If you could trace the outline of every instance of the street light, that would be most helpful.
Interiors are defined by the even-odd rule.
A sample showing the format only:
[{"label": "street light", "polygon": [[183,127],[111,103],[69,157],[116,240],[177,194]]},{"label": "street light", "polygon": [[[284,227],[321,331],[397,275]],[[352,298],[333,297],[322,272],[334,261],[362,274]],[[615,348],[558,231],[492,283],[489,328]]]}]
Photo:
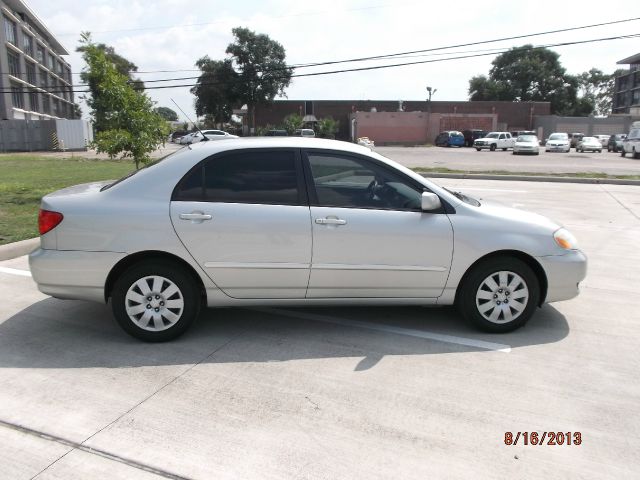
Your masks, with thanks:
[{"label": "street light", "polygon": [[426,89],[428,93],[427,105],[429,115],[431,112],[431,101],[432,95],[436,93],[437,91],[438,90],[427,85]]}]

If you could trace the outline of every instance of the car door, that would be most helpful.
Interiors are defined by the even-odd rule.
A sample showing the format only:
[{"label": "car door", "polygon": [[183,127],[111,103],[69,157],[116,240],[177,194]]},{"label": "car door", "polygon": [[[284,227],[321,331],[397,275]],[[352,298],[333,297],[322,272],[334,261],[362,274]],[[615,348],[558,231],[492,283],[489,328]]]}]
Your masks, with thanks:
[{"label": "car door", "polygon": [[311,256],[311,232],[310,217],[299,152],[292,149],[248,149],[215,155],[197,165],[178,184],[173,194],[170,210],[171,219],[177,235],[195,260],[219,288],[233,298],[304,298],[308,281]]},{"label": "car door", "polygon": [[303,155],[311,208],[313,239],[313,253],[307,298],[343,297],[348,298],[409,298],[438,297],[442,292],[448,276],[453,252],[453,232],[451,223],[444,211],[430,213],[421,211],[421,197],[424,187],[417,182],[392,168],[369,157],[333,152],[309,150]]}]

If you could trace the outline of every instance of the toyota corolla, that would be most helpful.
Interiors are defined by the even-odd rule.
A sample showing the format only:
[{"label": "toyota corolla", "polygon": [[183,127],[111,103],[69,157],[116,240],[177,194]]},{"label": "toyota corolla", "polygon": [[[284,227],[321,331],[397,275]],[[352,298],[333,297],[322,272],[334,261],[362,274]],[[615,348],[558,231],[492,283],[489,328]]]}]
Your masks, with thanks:
[{"label": "toyota corolla", "polygon": [[540,215],[485,202],[441,187],[363,146],[328,140],[291,138],[259,138],[196,143],[120,180],[79,185],[43,197],[39,219],[42,246],[30,255],[31,272],[41,292],[58,298],[110,302],[117,322],[130,334],[145,341],[165,341],[179,336],[193,323],[202,306],[285,305],[456,305],[464,318],[490,332],[508,332],[525,324],[541,304],[575,297],[586,274],[586,258],[567,229]]}]

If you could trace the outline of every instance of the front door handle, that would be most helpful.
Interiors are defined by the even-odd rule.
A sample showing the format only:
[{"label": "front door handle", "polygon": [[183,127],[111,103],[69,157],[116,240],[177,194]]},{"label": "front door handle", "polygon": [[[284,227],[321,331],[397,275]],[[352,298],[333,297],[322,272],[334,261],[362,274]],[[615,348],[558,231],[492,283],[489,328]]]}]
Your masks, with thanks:
[{"label": "front door handle", "polygon": [[316,224],[327,225],[345,225],[347,224],[346,220],[341,219],[337,218],[328,217],[324,218],[316,218],[315,221]]},{"label": "front door handle", "polygon": [[179,218],[183,220],[198,221],[211,220],[213,216],[209,214],[205,214],[201,212],[193,212],[191,213],[183,213],[179,215]]}]

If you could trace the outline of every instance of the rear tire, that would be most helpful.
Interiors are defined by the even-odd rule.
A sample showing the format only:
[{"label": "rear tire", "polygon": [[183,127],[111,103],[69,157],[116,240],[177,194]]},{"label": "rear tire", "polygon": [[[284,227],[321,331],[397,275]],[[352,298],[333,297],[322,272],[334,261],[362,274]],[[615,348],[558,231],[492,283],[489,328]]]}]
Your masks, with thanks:
[{"label": "rear tire", "polygon": [[481,148],[476,148],[476,149],[479,153],[481,150]]},{"label": "rear tire", "polygon": [[191,275],[179,264],[165,260],[146,260],[131,266],[117,280],[112,291],[112,311],[119,325],[134,338],[149,342],[162,342],[174,339],[183,334],[198,316],[200,305],[199,289]]},{"label": "rear tire", "polygon": [[634,147],[633,152],[633,158],[636,159],[640,159],[640,154],[638,151],[637,153]]},{"label": "rear tire", "polygon": [[623,159],[626,155],[626,151],[625,153],[624,146],[621,150],[621,157],[623,157]]},{"label": "rear tire", "polygon": [[522,326],[531,318],[540,300],[540,288],[538,279],[532,269],[524,262],[516,258],[506,257],[489,258],[477,264],[467,275],[460,287],[457,300],[457,307],[464,318],[478,328],[484,331],[495,333],[503,333],[512,331]]}]

